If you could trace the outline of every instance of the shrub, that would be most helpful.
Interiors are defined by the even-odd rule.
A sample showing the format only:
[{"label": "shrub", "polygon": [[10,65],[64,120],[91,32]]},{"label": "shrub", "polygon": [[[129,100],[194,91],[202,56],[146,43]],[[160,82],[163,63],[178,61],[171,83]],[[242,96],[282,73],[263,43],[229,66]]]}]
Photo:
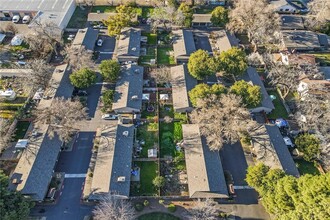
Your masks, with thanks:
[{"label": "shrub", "polygon": [[149,201],[147,200],[145,200],[143,204],[144,204],[145,207],[149,205]]},{"label": "shrub", "polygon": [[135,203],[134,207],[136,211],[140,211],[139,212],[143,210],[144,209],[144,205],[142,203],[138,202],[139,203]]},{"label": "shrub", "polygon": [[176,206],[175,205],[171,203],[172,204],[169,204],[167,208],[169,210],[167,211],[174,212],[176,211]]},{"label": "shrub", "polygon": [[164,200],[160,199],[159,202],[159,204],[164,204]]}]

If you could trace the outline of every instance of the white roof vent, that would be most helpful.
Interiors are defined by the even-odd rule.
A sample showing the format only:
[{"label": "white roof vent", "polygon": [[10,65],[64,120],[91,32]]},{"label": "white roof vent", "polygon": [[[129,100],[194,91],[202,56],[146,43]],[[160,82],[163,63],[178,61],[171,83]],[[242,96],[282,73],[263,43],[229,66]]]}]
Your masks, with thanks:
[{"label": "white roof vent", "polygon": [[135,69],[134,72],[134,73],[138,73],[136,74],[140,73],[140,70],[139,69]]},{"label": "white roof vent", "polygon": [[135,51],[136,51],[136,49],[138,48],[134,47],[130,50]]},{"label": "white roof vent", "polygon": [[136,95],[134,95],[130,98],[133,100],[138,100],[138,96]]},{"label": "white roof vent", "polygon": [[123,134],[123,136],[128,137],[129,133],[129,131],[124,131]]},{"label": "white roof vent", "polygon": [[118,177],[117,181],[120,182],[125,182],[125,176],[122,176]]}]

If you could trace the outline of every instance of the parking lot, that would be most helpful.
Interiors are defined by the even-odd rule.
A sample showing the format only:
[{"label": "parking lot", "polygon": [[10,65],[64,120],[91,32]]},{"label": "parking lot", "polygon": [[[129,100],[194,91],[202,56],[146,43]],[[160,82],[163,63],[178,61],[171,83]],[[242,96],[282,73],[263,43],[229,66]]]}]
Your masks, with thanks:
[{"label": "parking lot", "polygon": [[201,30],[196,30],[194,31],[194,35],[196,50],[200,49],[208,51],[210,53],[212,52],[212,48],[209,41],[209,36],[208,38],[209,33],[205,31]]},{"label": "parking lot", "polygon": [[96,62],[96,63],[100,63],[103,60],[111,59],[114,51],[116,42],[115,37],[111,37],[109,36],[105,33],[100,33],[99,38],[103,40],[102,46],[95,46],[95,52],[98,52],[99,54],[98,58]]}]

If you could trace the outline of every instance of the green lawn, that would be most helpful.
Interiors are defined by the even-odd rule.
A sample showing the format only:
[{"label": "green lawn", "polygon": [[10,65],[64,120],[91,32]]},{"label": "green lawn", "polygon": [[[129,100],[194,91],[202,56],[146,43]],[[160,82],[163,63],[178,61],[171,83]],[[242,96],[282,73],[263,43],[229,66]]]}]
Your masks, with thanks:
[{"label": "green lawn", "polygon": [[155,212],[151,213],[145,214],[139,217],[138,216],[138,220],[179,220],[181,219],[177,217],[170,214],[158,212]]},{"label": "green lawn", "polygon": [[93,6],[92,11],[93,12],[101,11],[99,12],[103,13],[112,13],[116,12],[116,6]]},{"label": "green lawn", "polygon": [[157,63],[163,65],[169,65],[174,64],[176,63],[174,57],[170,55],[171,51],[173,51],[173,48],[171,47],[158,47],[157,54]]},{"label": "green lawn", "polygon": [[137,161],[133,163],[136,164],[139,168],[140,166],[140,187],[138,188],[132,187],[131,192],[134,196],[138,195],[151,196],[158,195],[158,190],[153,186],[152,182],[154,178],[158,175],[158,164],[155,162]]},{"label": "green lawn", "polygon": [[274,100],[273,101],[275,108],[268,116],[268,118],[275,118],[273,119],[280,118],[288,118],[288,114],[280,99],[280,97],[276,90],[272,90],[274,91],[268,91],[268,94],[276,96],[276,99]]},{"label": "green lawn", "polygon": [[23,139],[30,124],[30,122],[26,121],[18,121],[17,124],[14,138],[16,142],[19,139]]},{"label": "green lawn", "polygon": [[174,119],[176,119],[180,120],[184,123],[187,123],[188,122],[188,118],[186,114],[182,113],[174,113]]},{"label": "green lawn", "polygon": [[174,117],[173,106],[171,105],[165,105],[161,107],[160,106],[159,117],[161,118],[165,118],[163,117],[168,116],[172,118]]},{"label": "green lawn", "polygon": [[298,168],[299,172],[301,175],[308,174],[316,175],[320,174],[317,168],[316,168],[312,162],[309,162],[302,159],[298,159],[300,160],[295,160],[295,162]]},{"label": "green lawn", "polygon": [[85,28],[89,11],[88,7],[87,9],[86,7],[83,11],[80,7],[76,7],[76,8],[73,15],[72,16],[67,26],[67,28]]},{"label": "green lawn", "polygon": [[150,61],[151,59],[155,59],[156,57],[156,49],[153,47],[147,47],[147,52],[145,56],[140,56],[139,61],[140,64],[143,65],[150,65]]},{"label": "green lawn", "polygon": [[142,15],[141,13],[142,18],[149,18],[151,13],[154,11],[154,8],[150,7],[143,7],[142,10]]},{"label": "green lawn", "polygon": [[157,34],[151,33],[143,33],[142,36],[147,36],[147,43],[150,45],[156,45],[157,43]]},{"label": "green lawn", "polygon": [[160,156],[162,157],[167,156],[171,156],[173,157],[177,155],[177,151],[175,147],[176,142],[182,140],[182,122],[176,122],[168,123],[162,122],[159,124],[160,134]]},{"label": "green lawn", "polygon": [[316,58],[316,60],[318,63],[319,61],[321,65],[323,65],[330,66],[330,53],[315,53],[313,54]]},{"label": "green lawn", "polygon": [[152,125],[156,123],[150,123],[138,127],[137,132],[137,139],[139,140],[143,140],[145,141],[145,145],[142,146],[142,150],[140,156],[142,158],[147,158],[148,156],[148,149],[150,149],[154,147],[154,146],[158,144],[158,136],[157,132]]}]

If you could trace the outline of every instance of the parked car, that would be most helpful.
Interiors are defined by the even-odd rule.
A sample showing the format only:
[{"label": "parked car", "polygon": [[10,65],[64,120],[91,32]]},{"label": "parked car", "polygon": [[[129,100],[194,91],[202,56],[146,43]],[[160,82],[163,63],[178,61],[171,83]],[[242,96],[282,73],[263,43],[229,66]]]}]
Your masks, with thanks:
[{"label": "parked car", "polygon": [[88,95],[87,91],[83,90],[78,90],[76,89],[74,90],[72,95],[75,96],[88,96]]},{"label": "parked car", "polygon": [[25,15],[22,20],[22,23],[25,24],[29,23],[31,19],[32,18],[28,15]]},{"label": "parked car", "polygon": [[110,114],[104,114],[103,116],[102,114],[102,119],[107,120],[118,120],[118,115]]},{"label": "parked car", "polygon": [[288,147],[292,147],[293,148],[295,146],[289,137],[285,136],[287,137],[283,137],[283,139],[285,143]]},{"label": "parked car", "polygon": [[14,23],[18,23],[20,19],[20,16],[18,15],[14,15],[12,19],[13,24]]},{"label": "parked car", "polygon": [[102,39],[98,39],[97,44],[97,46],[102,46],[103,42],[103,40]]}]

